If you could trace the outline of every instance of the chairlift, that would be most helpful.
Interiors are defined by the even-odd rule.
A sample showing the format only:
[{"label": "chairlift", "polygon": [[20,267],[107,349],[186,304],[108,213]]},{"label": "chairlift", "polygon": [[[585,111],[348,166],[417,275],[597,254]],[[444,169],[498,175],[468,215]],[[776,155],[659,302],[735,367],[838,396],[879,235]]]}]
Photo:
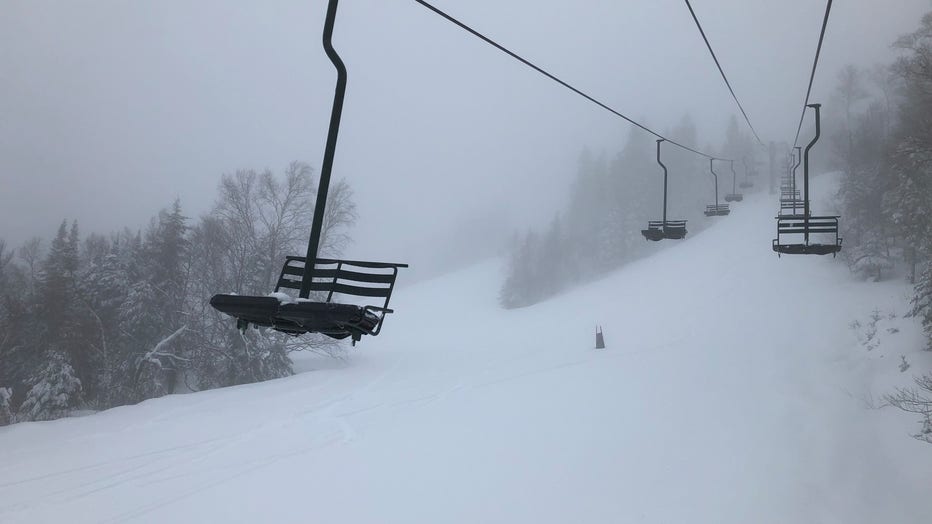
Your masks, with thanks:
[{"label": "chairlift", "polygon": [[795,175],[796,155],[791,152],[787,154],[786,170],[781,177],[781,182],[780,186],[781,192],[785,192],[795,190]]},{"label": "chairlift", "polygon": [[655,241],[659,241],[663,239],[684,239],[687,233],[686,226],[686,220],[667,220],[667,202],[668,172],[667,167],[661,162],[661,144],[665,139],[657,139],[657,162],[663,169],[664,175],[663,208],[663,219],[659,221],[649,221],[647,229],[640,231],[646,240]]},{"label": "chairlift", "polygon": [[[354,345],[364,335],[377,336],[380,332],[386,315],[393,312],[389,304],[399,268],[405,268],[407,264],[317,258],[346,87],[346,68],[332,44],[332,35],[335,22],[338,0],[329,0],[323,35],[324,49],[337,71],[337,81],[324,157],[322,165],[310,236],[305,257],[288,256],[282,269],[274,293],[268,296],[244,296],[232,294],[216,294],[209,301],[214,308],[236,319],[237,328],[244,332],[251,325],[268,327],[294,336],[310,333],[318,333],[337,339],[351,338]],[[361,305],[335,300],[335,295],[368,299],[381,299],[378,305]]]},{"label": "chairlift", "polygon": [[794,157],[794,163],[790,172],[788,172],[781,186],[781,191],[794,191],[798,192],[796,181],[796,171],[802,161],[801,157],[802,155],[801,146],[795,146],[795,154],[791,155]]},{"label": "chairlift", "polygon": [[709,158],[710,166],[710,171],[714,179],[715,199],[715,204],[711,205],[707,205],[704,213],[706,217],[717,216],[725,216],[730,213],[729,204],[720,204],[718,198],[718,188],[717,175],[714,171],[714,158]]},{"label": "chairlift", "polygon": [[733,175],[733,193],[726,194],[725,198],[726,202],[730,202],[735,201],[739,202],[743,200],[743,194],[737,192],[736,173],[734,169],[734,161],[730,159],[730,168]]},{"label": "chairlift", "polygon": [[[841,249],[842,240],[839,236],[839,216],[813,216],[810,211],[809,188],[809,151],[820,138],[820,110],[821,104],[809,104],[815,111],[816,134],[805,150],[803,163],[804,171],[802,200],[803,214],[783,215],[777,216],[777,238],[772,240],[772,249],[780,255],[785,254],[811,254],[820,255],[831,254],[835,257]],[[814,242],[810,239],[813,234],[828,237],[826,242]],[[786,235],[792,235],[796,242],[792,242],[785,239]],[[802,242],[798,242],[798,235],[802,235]]]},{"label": "chairlift", "polygon": [[795,146],[796,152],[791,172],[785,178],[781,184],[780,215],[796,215],[806,207],[800,196],[800,192],[796,185],[796,170],[799,166],[801,162],[801,146]]}]

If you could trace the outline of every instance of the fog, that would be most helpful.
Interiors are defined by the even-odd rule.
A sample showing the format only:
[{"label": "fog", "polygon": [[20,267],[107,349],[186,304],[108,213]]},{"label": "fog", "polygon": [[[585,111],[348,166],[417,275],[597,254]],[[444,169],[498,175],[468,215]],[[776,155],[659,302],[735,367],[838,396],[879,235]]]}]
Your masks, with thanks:
[{"label": "fog", "polygon": [[[34,235],[50,237],[62,219],[77,219],[84,233],[143,227],[152,215],[179,197],[188,217],[209,211],[221,174],[244,168],[283,170],[291,160],[304,160],[319,169],[336,76],[320,45],[325,0],[258,2],[219,0],[141,2],[0,0],[0,236],[15,245]],[[350,71],[347,97],[334,171],[353,185],[360,216],[346,257],[402,261],[440,267],[457,258],[493,252],[510,231],[543,220],[561,206],[582,148],[615,152],[632,126],[542,77],[409,0],[343,0],[338,15],[334,43]],[[720,143],[728,118],[738,113],[682,0],[619,1],[435,0],[437,6],[624,113],[662,131],[690,113],[700,130],[700,145]],[[742,103],[764,141],[793,141],[825,5],[819,0],[696,0],[693,5]],[[826,102],[838,68],[847,63],[868,65],[893,59],[892,40],[916,27],[920,15],[932,7],[927,0],[854,0],[834,5],[812,100]]]}]

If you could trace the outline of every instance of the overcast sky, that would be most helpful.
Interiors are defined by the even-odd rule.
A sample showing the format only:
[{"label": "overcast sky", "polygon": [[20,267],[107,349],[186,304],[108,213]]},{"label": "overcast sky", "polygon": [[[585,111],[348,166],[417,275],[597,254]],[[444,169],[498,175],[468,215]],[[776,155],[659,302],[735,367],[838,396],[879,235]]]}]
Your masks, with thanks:
[{"label": "overcast sky", "polygon": [[[0,0],[0,236],[16,245],[32,235],[51,237],[62,218],[78,219],[84,233],[140,226],[178,196],[189,217],[210,209],[220,175],[241,168],[281,170],[296,158],[319,168],[336,76],[319,43],[327,1],[131,0]],[[349,70],[349,85],[334,175],[347,178],[355,189],[360,218],[347,257],[435,264],[430,247],[453,254],[472,245],[464,236],[485,236],[499,224],[505,231],[548,217],[560,206],[582,147],[615,152],[631,126],[525,68],[410,0],[342,0],[334,40]],[[621,111],[663,132],[688,112],[698,124],[701,144],[719,142],[728,118],[737,112],[682,0],[435,0],[436,5]],[[823,0],[693,0],[693,5],[736,91],[763,140],[793,141],[824,8]],[[834,5],[812,100],[826,102],[838,68],[849,62],[865,65],[892,60],[891,41],[917,27],[920,15],[931,8],[929,0],[841,0]]]}]

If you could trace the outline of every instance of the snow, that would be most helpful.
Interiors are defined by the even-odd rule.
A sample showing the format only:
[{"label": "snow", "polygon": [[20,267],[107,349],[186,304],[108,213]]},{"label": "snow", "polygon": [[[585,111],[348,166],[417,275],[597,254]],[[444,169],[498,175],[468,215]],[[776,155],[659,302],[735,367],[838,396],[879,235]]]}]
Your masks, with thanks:
[{"label": "snow", "polygon": [[278,299],[280,304],[290,304],[297,303],[297,299],[286,293],[282,292],[274,292],[269,294],[269,296]]},{"label": "snow", "polygon": [[[73,522],[380,522],[510,522],[908,523],[932,521],[932,448],[909,437],[919,429],[913,416],[882,406],[882,396],[932,364],[914,320],[902,318],[909,289],[903,282],[865,283],[854,280],[841,261],[826,257],[777,256],[771,252],[776,198],[751,194],[708,229],[599,280],[532,307],[507,312],[496,305],[500,260],[396,290],[382,336],[364,339],[346,362],[320,359],[300,360],[301,374],[272,382],[158,399],[85,417],[0,427],[0,523]],[[596,324],[603,326],[607,350],[593,350]],[[913,366],[901,374],[901,355]]]}]

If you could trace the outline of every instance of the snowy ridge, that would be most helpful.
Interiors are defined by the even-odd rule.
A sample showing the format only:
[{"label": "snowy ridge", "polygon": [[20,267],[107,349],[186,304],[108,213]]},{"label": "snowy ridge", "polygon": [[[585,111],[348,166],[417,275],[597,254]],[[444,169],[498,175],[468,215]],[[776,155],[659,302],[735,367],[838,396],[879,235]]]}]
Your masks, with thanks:
[{"label": "snowy ridge", "polygon": [[[397,289],[383,335],[363,342],[347,362],[303,361],[315,370],[268,383],[162,398],[85,417],[0,428],[0,522],[509,522],[907,523],[932,521],[932,458],[926,445],[909,438],[916,421],[893,409],[872,409],[893,386],[908,384],[911,373],[898,371],[902,354],[920,370],[930,365],[914,322],[901,319],[908,287],[900,282],[866,284],[853,281],[838,259],[810,257],[775,257],[769,245],[774,233],[774,198],[750,195],[715,226],[594,282],[532,307],[504,312],[496,304],[500,262],[493,261],[450,275]],[[595,324],[604,326],[607,350],[593,350]]]}]

